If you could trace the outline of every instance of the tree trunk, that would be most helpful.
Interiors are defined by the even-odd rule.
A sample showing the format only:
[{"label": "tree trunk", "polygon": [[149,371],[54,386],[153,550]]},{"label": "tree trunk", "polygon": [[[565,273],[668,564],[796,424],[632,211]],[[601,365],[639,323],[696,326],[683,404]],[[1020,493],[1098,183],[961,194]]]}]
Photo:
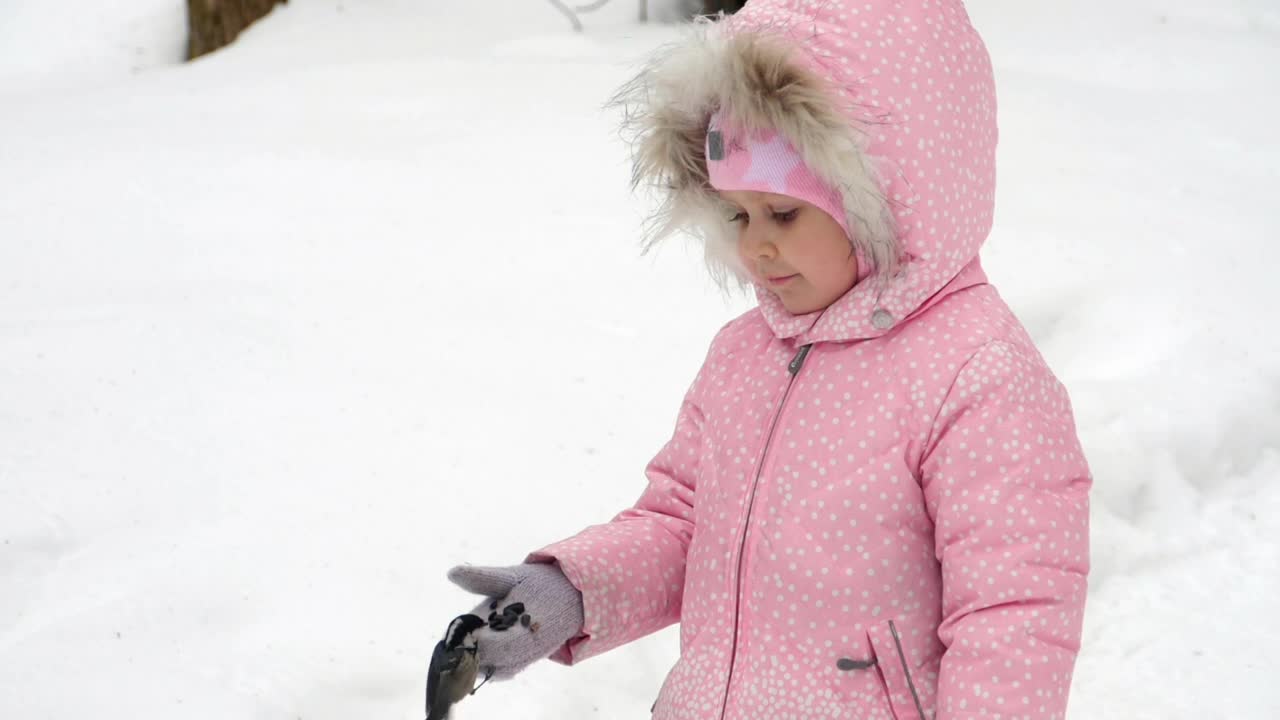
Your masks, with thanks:
[{"label": "tree trunk", "polygon": [[187,0],[189,27],[188,60],[192,59],[230,44],[242,30],[271,11],[275,5],[288,0]]}]

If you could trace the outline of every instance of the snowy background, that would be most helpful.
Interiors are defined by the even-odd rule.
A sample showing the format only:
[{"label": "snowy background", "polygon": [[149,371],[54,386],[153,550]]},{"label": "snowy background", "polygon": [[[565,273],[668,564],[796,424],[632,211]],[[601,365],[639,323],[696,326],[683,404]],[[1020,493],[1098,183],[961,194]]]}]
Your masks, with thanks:
[{"label": "snowy background", "polygon": [[[637,26],[631,0],[586,17],[582,36],[541,0],[291,0],[222,53],[183,66],[184,4],[176,0],[0,0],[0,719],[420,719],[426,658],[446,622],[474,602],[443,579],[452,563],[506,563],[629,505],[716,328],[749,305],[746,297],[723,298],[707,281],[691,246],[638,257],[636,242],[645,200],[629,195],[626,152],[602,103],[649,49],[676,36],[672,25]],[[1081,434],[1095,471],[1092,592],[1071,704],[1072,719],[1280,718],[1280,202],[1280,11],[1272,0],[971,0],[969,10],[992,50],[1000,92],[1002,136],[996,229],[984,253],[988,271],[1073,394]],[[459,708],[460,719],[643,718],[678,649],[671,629],[574,669],[543,663],[508,684],[489,686]]]}]

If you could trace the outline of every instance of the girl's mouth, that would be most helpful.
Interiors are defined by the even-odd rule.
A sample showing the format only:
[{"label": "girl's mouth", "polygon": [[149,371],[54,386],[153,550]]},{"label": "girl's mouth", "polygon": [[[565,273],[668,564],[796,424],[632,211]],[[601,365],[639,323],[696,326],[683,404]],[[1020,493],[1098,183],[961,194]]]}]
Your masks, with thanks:
[{"label": "girl's mouth", "polygon": [[770,276],[766,278],[769,285],[776,287],[783,285],[798,277],[798,274],[790,274],[792,275],[778,276]]}]

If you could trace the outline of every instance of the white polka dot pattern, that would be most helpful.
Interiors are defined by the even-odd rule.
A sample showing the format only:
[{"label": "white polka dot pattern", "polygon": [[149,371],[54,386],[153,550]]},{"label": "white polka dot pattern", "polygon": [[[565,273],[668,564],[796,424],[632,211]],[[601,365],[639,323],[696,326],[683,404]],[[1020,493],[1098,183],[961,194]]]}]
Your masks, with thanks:
[{"label": "white polka dot pattern", "polygon": [[[663,686],[653,716],[659,720],[724,720],[850,718],[862,720],[1063,719],[1081,628],[1088,568],[1088,474],[1066,394],[983,272],[976,255],[990,228],[994,192],[995,100],[987,54],[958,0],[753,0],[735,20],[733,32],[781,32],[804,46],[809,63],[839,88],[879,164],[905,253],[905,272],[886,282],[862,282],[824,311],[793,317],[768,292],[759,292],[760,306],[721,329],[681,408],[673,437],[647,468],[648,487],[632,509],[529,556],[531,560],[557,562],[584,596],[584,632],[554,657],[570,664],[680,621],[681,656]],[[804,344],[812,348],[794,378],[787,368]]]},{"label": "white polka dot pattern", "polygon": [[[913,685],[927,716],[936,710],[938,718],[1062,718],[1081,629],[1088,565],[1088,470],[1077,439],[1067,396],[992,286],[980,283],[952,293],[891,333],[867,342],[816,342],[785,399],[796,341],[777,337],[757,308],[721,330],[680,411],[675,434],[648,467],[649,485],[636,505],[611,521],[532,554],[531,560],[556,560],[584,595],[585,632],[556,658],[574,663],[680,620],[682,656],[664,685],[654,717],[672,720],[775,718],[916,718]],[[839,670],[841,658],[878,661],[871,670]],[[905,670],[888,622],[893,621],[909,671]]]},{"label": "white polka dot pattern", "polygon": [[993,73],[986,49],[959,0],[752,0],[726,30],[731,33],[753,33],[780,36],[799,48],[799,60],[839,90],[838,104],[864,138],[865,151],[877,164],[886,201],[892,211],[905,266],[885,283],[862,283],[827,311],[799,317],[790,316],[774,296],[761,292],[761,303],[772,324],[786,337],[809,331],[811,340],[880,336],[921,305],[967,266],[989,234],[994,210],[996,126],[996,102]]}]

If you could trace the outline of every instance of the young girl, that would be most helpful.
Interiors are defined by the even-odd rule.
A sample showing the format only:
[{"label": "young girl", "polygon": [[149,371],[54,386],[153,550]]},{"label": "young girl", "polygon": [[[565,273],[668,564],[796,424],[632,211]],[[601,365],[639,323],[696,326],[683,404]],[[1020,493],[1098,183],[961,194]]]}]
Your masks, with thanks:
[{"label": "young girl", "polygon": [[[479,635],[479,664],[503,679],[546,655],[570,665],[680,621],[681,655],[662,687],[652,713],[661,720],[1063,718],[1080,636],[1088,567],[1088,469],[1080,448],[1067,395],[981,268],[978,255],[993,217],[996,111],[991,64],[960,0],[753,0],[734,18],[700,24],[688,41],[663,51],[620,96],[636,134],[636,179],[666,192],[655,234],[686,230],[703,237],[714,270],[753,284],[760,305],[721,328],[682,405],[673,437],[647,468],[648,487],[635,505],[610,521],[530,554],[523,565],[501,568],[456,567],[450,579],[490,598],[475,611],[496,620]],[[514,604],[534,622],[515,623]]]}]

